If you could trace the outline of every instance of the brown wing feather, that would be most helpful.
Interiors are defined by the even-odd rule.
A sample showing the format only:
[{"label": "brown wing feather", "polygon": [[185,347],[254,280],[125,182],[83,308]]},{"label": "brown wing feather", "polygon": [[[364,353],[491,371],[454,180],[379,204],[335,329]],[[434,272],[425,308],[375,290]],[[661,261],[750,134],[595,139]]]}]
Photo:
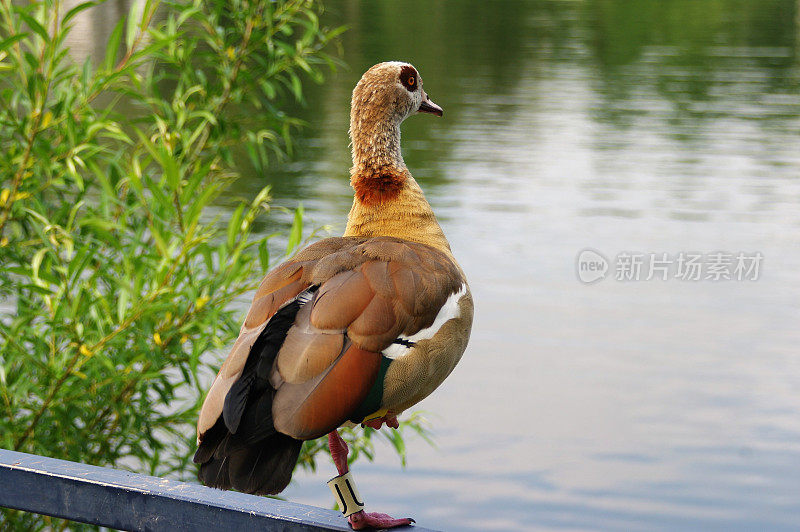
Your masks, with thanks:
[{"label": "brown wing feather", "polygon": [[337,274],[322,285],[319,295],[315,300],[310,319],[314,326],[323,329],[344,329],[357,318],[361,315],[374,296],[373,292],[367,284],[361,271],[357,270],[351,270]]},{"label": "brown wing feather", "polygon": [[199,436],[214,425],[221,414],[226,394],[241,374],[252,346],[269,320],[280,307],[312,284],[320,286],[312,301],[301,308],[277,356],[270,382],[276,390],[273,406],[275,425],[279,431],[297,438],[317,437],[342,423],[364,399],[377,374],[381,352],[400,334],[410,335],[430,325],[449,295],[457,291],[464,281],[459,269],[448,255],[427,246],[387,237],[363,238],[342,237],[323,240],[304,249],[291,260],[270,272],[259,286],[239,337],[212,386],[201,411],[198,429]]},{"label": "brown wing feather", "polygon": [[312,305],[304,305],[298,313],[295,319],[295,325],[290,329],[277,357],[276,366],[280,377],[276,382],[302,383],[321,374],[332,365],[342,352],[344,346],[345,336],[342,331],[323,331],[311,325],[309,318]]},{"label": "brown wing feather", "polygon": [[[220,369],[204,401],[198,420],[198,442],[206,431],[213,427],[222,412],[226,395],[241,374],[253,346],[269,320],[282,305],[302,292],[309,285],[301,280],[302,268],[295,270],[280,267],[274,270],[262,281],[238,337],[229,355]],[[274,292],[268,292],[271,287]]]},{"label": "brown wing feather", "polygon": [[275,427],[278,431],[298,439],[315,439],[335,429],[348,419],[350,415],[365,399],[378,373],[381,355],[364,350],[349,342],[348,345],[334,363],[313,379],[302,383],[285,382],[281,385],[273,401],[273,416]]}]

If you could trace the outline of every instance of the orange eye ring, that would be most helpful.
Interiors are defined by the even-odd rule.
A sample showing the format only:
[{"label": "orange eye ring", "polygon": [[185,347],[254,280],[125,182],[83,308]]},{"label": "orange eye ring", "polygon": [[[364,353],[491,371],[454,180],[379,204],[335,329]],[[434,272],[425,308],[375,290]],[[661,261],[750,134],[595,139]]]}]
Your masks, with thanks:
[{"label": "orange eye ring", "polygon": [[408,78],[407,82],[409,86],[414,86],[415,82],[415,78],[412,76]]}]

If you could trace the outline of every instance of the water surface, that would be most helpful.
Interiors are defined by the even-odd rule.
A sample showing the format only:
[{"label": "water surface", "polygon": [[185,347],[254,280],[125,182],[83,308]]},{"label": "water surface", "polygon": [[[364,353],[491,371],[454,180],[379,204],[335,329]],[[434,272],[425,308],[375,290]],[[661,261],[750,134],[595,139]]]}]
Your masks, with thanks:
[{"label": "water surface", "polygon": [[[295,161],[272,167],[265,176],[248,170],[236,193],[249,196],[269,182],[280,205],[305,207],[308,227],[331,226],[331,234],[341,234],[351,202],[347,129],[350,91],[364,70],[381,60],[408,60],[419,68],[430,96],[445,109],[444,119],[415,115],[403,125],[403,152],[409,168],[424,189],[470,281],[477,308],[471,342],[463,360],[443,386],[419,406],[430,413],[437,449],[412,439],[405,470],[392,450],[380,448],[376,463],[358,463],[355,474],[370,509],[414,517],[425,526],[450,530],[520,530],[797,529],[800,524],[800,302],[800,64],[798,60],[798,3],[791,0],[725,0],[373,2],[328,1],[327,23],[351,25],[342,41],[348,68],[309,90],[308,105],[297,111],[312,125],[302,133]],[[613,268],[606,279],[587,286],[576,277],[576,256],[584,248],[596,249],[612,262],[619,253],[760,252],[764,258],[756,281],[615,281]],[[300,474],[285,494],[291,500],[329,507],[333,501],[324,483],[334,472],[325,462],[317,474]],[[125,12],[120,3],[107,3],[111,19]],[[286,228],[289,218],[276,217],[274,225]]]},{"label": "water surface", "polygon": [[[253,191],[268,181],[283,205],[304,204],[311,225],[329,225],[340,235],[351,201],[347,128],[350,91],[364,70],[380,60],[405,59],[419,67],[428,94],[445,109],[444,118],[413,116],[403,126],[403,151],[408,166],[426,192],[471,283],[477,309],[471,343],[456,372],[419,407],[431,413],[438,449],[413,440],[406,470],[388,448],[380,450],[377,463],[357,465],[357,479],[371,509],[416,517],[421,524],[442,529],[511,530],[796,529],[800,522],[800,302],[800,112],[797,2],[684,1],[620,2],[329,2],[328,20],[352,25],[343,42],[349,68],[312,91],[302,115],[310,122],[296,160],[247,181]],[[757,281],[615,281],[614,275],[590,286],[577,281],[575,255],[589,246],[612,260],[620,253],[761,252],[764,257]],[[301,475],[285,494],[293,500],[324,506],[332,504],[325,484],[333,469],[324,465],[316,475]]]}]

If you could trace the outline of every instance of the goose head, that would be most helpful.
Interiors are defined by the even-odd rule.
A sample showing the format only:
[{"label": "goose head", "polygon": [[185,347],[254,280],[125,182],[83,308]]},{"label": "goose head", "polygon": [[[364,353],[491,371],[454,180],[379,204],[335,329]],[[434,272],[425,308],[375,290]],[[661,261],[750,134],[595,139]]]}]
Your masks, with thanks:
[{"label": "goose head", "polygon": [[443,116],[443,110],[430,99],[424,90],[421,76],[415,67],[408,63],[394,61],[380,63],[375,65],[365,72],[354,89],[351,104],[351,110],[355,113],[366,113],[370,115],[382,115],[382,118],[392,118],[401,122],[410,115],[418,112],[429,113],[439,116]]},{"label": "goose head", "polygon": [[399,126],[407,117],[417,113],[429,113],[441,117],[444,111],[429,98],[423,87],[422,79],[415,67],[409,63],[392,61],[380,63],[367,70],[361,78],[353,91],[351,103],[350,128],[354,163],[364,162],[375,157],[385,160],[391,159],[402,167],[399,144],[400,138]]}]

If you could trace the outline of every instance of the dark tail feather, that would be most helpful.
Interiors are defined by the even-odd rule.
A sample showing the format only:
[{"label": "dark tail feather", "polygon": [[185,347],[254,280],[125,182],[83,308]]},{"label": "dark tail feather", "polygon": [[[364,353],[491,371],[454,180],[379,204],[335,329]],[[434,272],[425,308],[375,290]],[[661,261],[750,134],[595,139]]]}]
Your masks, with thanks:
[{"label": "dark tail feather", "polygon": [[254,447],[242,449],[229,456],[229,476],[234,489],[248,493],[263,495],[270,495],[279,493],[284,490],[291,480],[293,470],[297,462],[302,445],[302,441],[278,433]]},{"label": "dark tail feather", "polygon": [[[234,489],[247,493],[262,495],[273,495],[281,492],[289,483],[302,446],[302,441],[278,433],[254,446],[236,448],[230,454],[207,451],[201,455],[208,460],[201,463],[198,476],[203,484],[221,489]],[[202,447],[195,456],[196,462]],[[218,450],[226,444],[223,440]],[[222,454],[219,458],[214,454]]]},{"label": "dark tail feather", "polygon": [[232,488],[232,484],[230,480],[228,457],[218,460],[211,460],[201,465],[198,475],[199,480],[205,485],[224,490],[228,490]]},{"label": "dark tail feather", "polygon": [[273,363],[300,308],[316,290],[318,286],[311,286],[273,316],[252,347],[241,376],[232,386],[225,398],[222,414],[212,428],[200,435],[200,442],[193,461],[200,464],[199,479],[203,484],[222,489],[233,488],[243,492],[264,495],[278,494],[289,484],[303,442],[276,432],[272,418],[272,407],[274,392],[269,383],[269,376]]},{"label": "dark tail feather", "polygon": [[197,450],[193,458],[194,463],[205,464],[212,458],[220,444],[225,440],[229,433],[221,416],[212,428],[202,434]]},{"label": "dark tail feather", "polygon": [[232,454],[246,447],[253,446],[258,447],[262,441],[276,434],[272,421],[272,393],[265,393],[247,409],[242,417],[240,427],[236,434],[229,434],[217,447],[213,455],[217,458]]},{"label": "dark tail feather", "polygon": [[245,414],[238,434],[230,434],[221,416],[215,425],[204,433],[194,457],[194,462],[200,464],[198,478],[205,485],[227,490],[233,488],[243,492],[264,495],[279,494],[289,483],[302,446],[302,441],[275,432],[271,423],[254,423],[260,416],[271,422],[270,416],[258,415],[263,406],[259,403],[271,404],[271,398],[267,396],[254,404],[254,408]]}]

